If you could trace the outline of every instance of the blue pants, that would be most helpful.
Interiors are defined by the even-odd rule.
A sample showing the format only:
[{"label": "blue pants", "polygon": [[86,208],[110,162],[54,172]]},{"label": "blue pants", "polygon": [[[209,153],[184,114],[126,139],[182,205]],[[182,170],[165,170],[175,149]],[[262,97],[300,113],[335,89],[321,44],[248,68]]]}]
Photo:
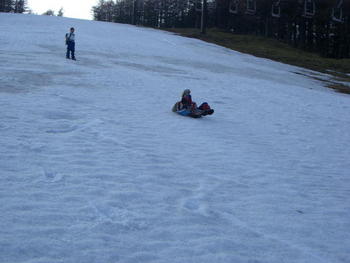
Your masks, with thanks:
[{"label": "blue pants", "polygon": [[68,41],[67,44],[67,50],[66,57],[69,58],[70,58],[70,52],[71,54],[71,58],[74,59],[75,59],[75,42],[73,41]]}]

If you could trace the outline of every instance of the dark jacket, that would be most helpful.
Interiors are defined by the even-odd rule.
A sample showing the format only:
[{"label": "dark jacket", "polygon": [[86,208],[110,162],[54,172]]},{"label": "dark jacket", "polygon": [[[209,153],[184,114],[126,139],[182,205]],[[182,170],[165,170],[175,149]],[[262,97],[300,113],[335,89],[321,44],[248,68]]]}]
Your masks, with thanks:
[{"label": "dark jacket", "polygon": [[192,105],[192,100],[191,95],[187,95],[183,96],[181,101],[184,106],[187,107]]}]

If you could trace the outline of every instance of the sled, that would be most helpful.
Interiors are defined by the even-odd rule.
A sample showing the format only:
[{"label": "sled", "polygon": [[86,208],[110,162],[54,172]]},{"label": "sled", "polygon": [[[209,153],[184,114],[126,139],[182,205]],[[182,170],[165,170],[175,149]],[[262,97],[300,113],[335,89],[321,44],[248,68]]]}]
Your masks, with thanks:
[{"label": "sled", "polygon": [[178,102],[173,106],[172,111],[180,115],[195,118],[200,118],[204,116],[213,114],[214,112],[214,110],[213,109],[201,110],[202,109],[191,110],[182,107],[181,102]]}]

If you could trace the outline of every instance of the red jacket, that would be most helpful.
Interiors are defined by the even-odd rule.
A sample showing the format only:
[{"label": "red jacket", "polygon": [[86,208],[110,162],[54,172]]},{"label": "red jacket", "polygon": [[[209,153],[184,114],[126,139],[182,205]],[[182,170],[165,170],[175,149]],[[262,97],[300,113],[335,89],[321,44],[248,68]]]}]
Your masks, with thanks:
[{"label": "red jacket", "polygon": [[187,95],[183,96],[181,101],[184,106],[191,106],[192,104],[192,100],[191,95]]}]

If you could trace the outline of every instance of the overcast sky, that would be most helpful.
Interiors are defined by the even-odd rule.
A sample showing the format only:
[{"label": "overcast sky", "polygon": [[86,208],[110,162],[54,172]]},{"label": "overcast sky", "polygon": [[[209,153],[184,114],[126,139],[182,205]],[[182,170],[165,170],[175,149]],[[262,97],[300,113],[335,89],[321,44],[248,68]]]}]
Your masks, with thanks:
[{"label": "overcast sky", "polygon": [[99,0],[27,0],[28,6],[34,13],[41,14],[50,9],[55,10],[55,15],[62,6],[64,10],[64,16],[67,17],[86,19],[92,19],[91,10],[92,6],[96,5]]}]

